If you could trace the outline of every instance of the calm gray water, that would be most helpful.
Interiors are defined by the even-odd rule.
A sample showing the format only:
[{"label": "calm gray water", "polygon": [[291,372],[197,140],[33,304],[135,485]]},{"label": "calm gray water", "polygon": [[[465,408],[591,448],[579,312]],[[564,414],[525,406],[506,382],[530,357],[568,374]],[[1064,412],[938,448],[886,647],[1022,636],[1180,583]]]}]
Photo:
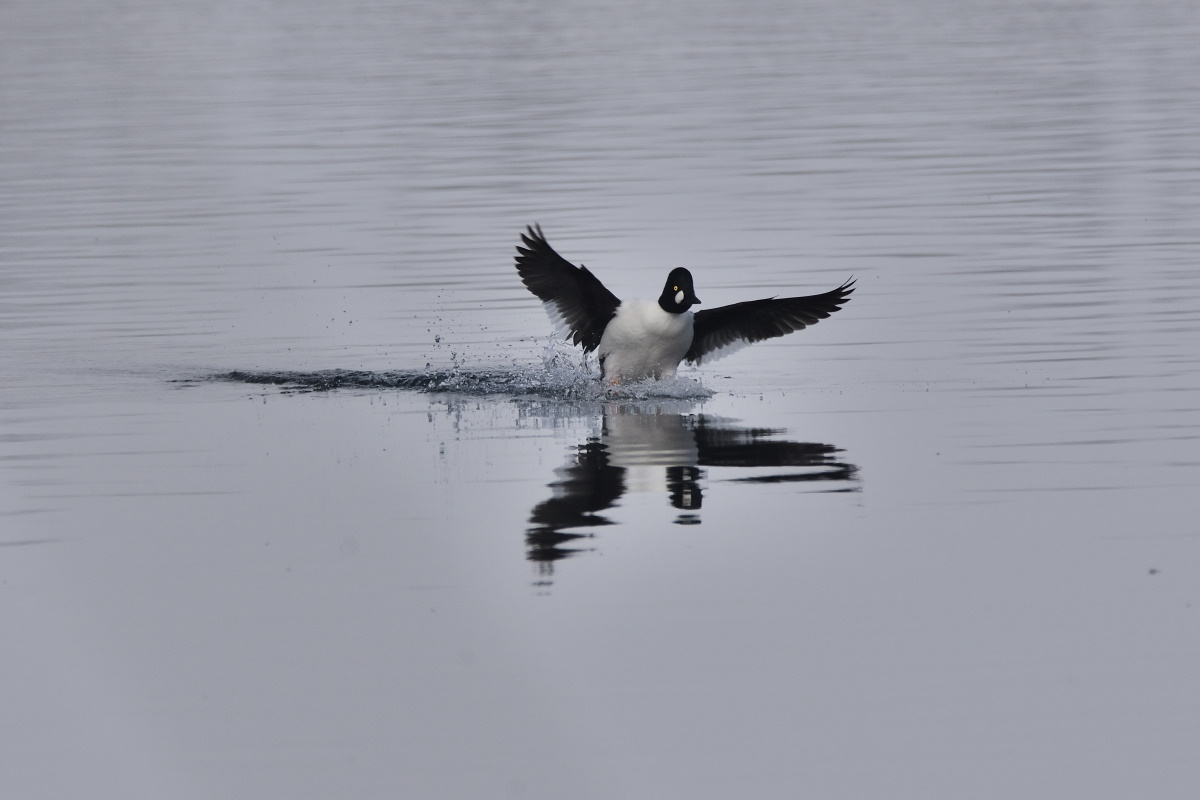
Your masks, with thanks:
[{"label": "calm gray water", "polygon": [[[419,3],[15,2],[0,4],[0,778],[10,798],[835,798],[1192,797],[1200,781],[1200,268],[1200,6],[1185,2]],[[844,310],[811,330],[748,349],[652,390],[605,398],[561,349],[547,348],[550,324],[511,266],[519,230],[537,221],[563,256],[588,265],[621,297],[655,295],[668,267],[689,266],[706,305],[824,291],[855,275],[859,289]]]}]

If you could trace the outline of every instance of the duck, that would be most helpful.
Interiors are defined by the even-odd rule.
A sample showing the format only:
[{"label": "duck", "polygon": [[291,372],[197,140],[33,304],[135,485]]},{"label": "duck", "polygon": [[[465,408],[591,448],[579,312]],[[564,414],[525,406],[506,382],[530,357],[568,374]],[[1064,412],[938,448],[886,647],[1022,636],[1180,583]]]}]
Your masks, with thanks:
[{"label": "duck", "polygon": [[527,226],[517,247],[516,269],[524,285],[542,302],[555,327],[569,342],[597,355],[603,380],[612,385],[652,379],[661,380],[675,377],[681,362],[700,365],[730,354],[752,343],[785,335],[814,324],[840,310],[855,289],[854,277],[829,292],[809,296],[752,300],[695,312],[691,308],[700,303],[690,271],[682,266],[670,270],[657,300],[619,300],[586,266],[573,264],[552,249],[538,224]]}]

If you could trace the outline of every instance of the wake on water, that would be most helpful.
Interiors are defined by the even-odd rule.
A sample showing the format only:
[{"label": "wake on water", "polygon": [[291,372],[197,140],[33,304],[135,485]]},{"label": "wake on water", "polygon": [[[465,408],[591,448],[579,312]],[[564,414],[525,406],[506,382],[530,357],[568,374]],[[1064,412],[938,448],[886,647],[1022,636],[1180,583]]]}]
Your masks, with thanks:
[{"label": "wake on water", "polygon": [[285,391],[304,392],[321,392],[342,389],[396,389],[430,393],[448,393],[479,396],[497,395],[528,396],[577,401],[662,398],[677,399],[701,399],[711,397],[713,392],[697,381],[679,377],[657,381],[649,380],[614,386],[606,385],[591,364],[578,358],[577,352],[560,352],[553,341],[546,349],[541,365],[520,365],[509,368],[475,369],[455,363],[449,368],[426,368],[422,370],[375,371],[335,369],[316,371],[298,371],[238,370],[209,376],[210,380],[277,386]]}]

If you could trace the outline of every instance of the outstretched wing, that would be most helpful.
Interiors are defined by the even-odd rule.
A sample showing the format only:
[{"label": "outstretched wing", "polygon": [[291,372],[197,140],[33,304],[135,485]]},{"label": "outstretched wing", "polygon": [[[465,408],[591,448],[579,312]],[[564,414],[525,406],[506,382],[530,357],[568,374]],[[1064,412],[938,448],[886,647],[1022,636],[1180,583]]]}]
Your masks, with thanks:
[{"label": "outstretched wing", "polygon": [[693,319],[694,333],[692,345],[685,357],[688,362],[699,363],[722,357],[748,344],[785,335],[812,325],[838,311],[847,301],[854,288],[855,279],[851,279],[837,289],[818,295],[789,298],[773,298],[744,302],[696,312]]},{"label": "outstretched wing", "polygon": [[572,344],[581,344],[587,353],[598,347],[606,325],[614,315],[620,302],[585,266],[576,267],[560,256],[546,241],[539,226],[531,226],[521,236],[524,246],[517,245],[516,267],[525,286],[543,302],[553,322],[568,333]]}]

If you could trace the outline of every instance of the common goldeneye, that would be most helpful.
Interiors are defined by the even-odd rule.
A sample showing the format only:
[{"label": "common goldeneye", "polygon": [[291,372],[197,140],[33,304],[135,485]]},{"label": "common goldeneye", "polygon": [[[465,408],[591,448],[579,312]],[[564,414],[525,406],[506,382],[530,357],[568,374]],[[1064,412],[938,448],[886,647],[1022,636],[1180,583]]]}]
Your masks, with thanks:
[{"label": "common goldeneye", "polygon": [[611,383],[674,377],[681,361],[698,364],[720,358],[751,343],[788,334],[814,324],[840,309],[854,289],[854,278],[824,294],[801,297],[754,300],[691,313],[690,306],[701,303],[695,293],[692,276],[686,268],[672,269],[657,300],[619,300],[585,266],[576,266],[564,259],[547,242],[539,226],[531,226],[521,236],[523,246],[517,245],[516,268],[525,286],[544,303],[547,313],[573,344],[582,345],[585,352],[597,352],[603,378]]}]

